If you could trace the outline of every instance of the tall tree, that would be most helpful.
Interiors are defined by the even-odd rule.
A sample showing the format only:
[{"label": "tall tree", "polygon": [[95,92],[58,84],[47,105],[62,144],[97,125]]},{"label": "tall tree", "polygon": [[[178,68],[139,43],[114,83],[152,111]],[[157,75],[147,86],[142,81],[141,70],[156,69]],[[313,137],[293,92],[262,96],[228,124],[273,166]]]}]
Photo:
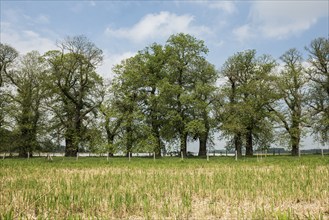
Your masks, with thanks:
[{"label": "tall tree", "polygon": [[309,106],[311,107],[311,111],[313,123],[314,133],[316,133],[322,143],[329,143],[329,42],[328,38],[315,38],[306,49],[309,53],[309,60],[310,66],[308,70],[309,77],[311,81],[310,88],[310,95]]},{"label": "tall tree", "polygon": [[138,59],[139,71],[135,73],[138,74],[142,77],[137,77],[137,79],[142,79],[142,81],[138,83],[141,87],[139,89],[143,95],[143,97],[141,105],[142,111],[145,115],[145,120],[146,124],[151,128],[152,136],[155,140],[155,145],[153,150],[157,156],[161,156],[161,151],[164,146],[161,136],[161,129],[163,126],[164,115],[163,106],[160,100],[160,93],[159,88],[163,81],[166,76],[166,71],[165,67],[168,59],[168,57],[164,49],[161,45],[155,43],[150,46],[139,52],[136,56]]},{"label": "tall tree", "polygon": [[5,124],[5,117],[6,113],[5,109],[8,104],[8,100],[6,94],[5,96],[5,91],[4,84],[6,75],[10,75],[13,70],[15,60],[17,60],[18,55],[19,55],[15,48],[14,48],[9,45],[0,43],[0,129],[2,129],[4,124]]},{"label": "tall tree", "polygon": [[104,128],[106,133],[107,145],[107,151],[109,155],[109,156],[113,156],[116,150],[117,150],[115,146],[115,140],[119,135],[121,126],[124,119],[124,118],[123,114],[121,114],[117,100],[114,96],[113,92],[110,89],[104,101],[101,105],[99,109],[102,115],[102,124]]},{"label": "tall tree", "polygon": [[163,101],[166,105],[168,114],[167,115],[168,122],[166,123],[167,131],[172,130],[173,137],[178,137],[180,144],[180,150],[185,156],[187,153],[187,145],[188,131],[187,126],[193,119],[192,115],[193,106],[192,108],[193,98],[192,92],[196,84],[196,75],[201,73],[199,66],[205,59],[205,55],[209,52],[203,41],[196,38],[190,35],[179,33],[181,34],[172,35],[168,40],[165,47],[166,51],[169,55],[170,58],[167,63],[167,81],[164,81],[161,89]]},{"label": "tall tree", "polygon": [[98,48],[84,36],[77,36],[73,37],[68,37],[58,45],[60,50],[56,51],[50,51],[46,53],[46,57],[50,66],[54,91],[56,95],[56,100],[59,105],[54,105],[53,109],[57,117],[59,117],[61,123],[64,128],[65,144],[66,144],[65,155],[68,156],[76,156],[79,149],[79,145],[82,143],[86,129],[88,118],[92,117],[92,113],[95,113],[103,98],[102,82],[102,78],[95,72],[98,65],[101,63],[103,58],[102,51]]},{"label": "tall tree", "polygon": [[307,82],[306,72],[302,65],[302,56],[299,51],[295,49],[291,49],[281,56],[281,60],[284,65],[283,70],[279,74],[278,78],[275,82],[275,87],[282,98],[279,102],[274,108],[270,107],[270,109],[274,111],[276,116],[278,120],[286,131],[288,135],[289,139],[289,143],[292,150],[292,155],[297,156],[299,151],[302,132],[302,127],[305,123],[305,113],[306,113],[303,109],[305,105],[305,86]]},{"label": "tall tree", "polygon": [[154,151],[157,156],[161,156],[161,151],[164,147],[163,142],[161,136],[161,128],[163,127],[164,115],[165,113],[162,108],[163,104],[160,100],[160,95],[159,87],[166,75],[166,71],[165,66],[167,62],[168,57],[164,49],[161,45],[157,44],[153,44],[149,47],[147,47],[142,51],[138,54],[141,56],[141,60],[144,64],[143,65],[142,73],[145,79],[144,84],[143,90],[145,94],[144,103],[143,102],[144,108],[143,112],[146,114],[146,123],[150,126],[152,131],[152,135],[155,140],[155,144]]},{"label": "tall tree", "polygon": [[39,145],[38,138],[38,131],[40,130],[41,106],[42,101],[44,98],[44,93],[45,89],[44,84],[46,73],[46,67],[45,63],[37,51],[33,51],[23,56],[16,70],[9,73],[11,74],[5,73],[15,89],[15,90],[8,94],[12,102],[11,109],[13,110],[12,113],[16,120],[18,126],[19,136],[18,144],[19,156],[23,157],[27,157],[29,153],[32,155],[32,151],[36,149]]},{"label": "tall tree", "polygon": [[114,98],[115,105],[118,109],[121,115],[117,117],[122,119],[121,124],[122,133],[121,138],[121,144],[124,148],[122,150],[128,156],[130,152],[137,151],[142,151],[147,147],[139,145],[146,139],[153,140],[153,135],[147,127],[145,123],[145,116],[143,113],[142,103],[145,98],[145,92],[140,88],[143,88],[143,81],[145,80],[140,72],[142,71],[142,67],[140,64],[140,56],[135,56],[121,62],[121,64],[114,66],[113,71],[117,74],[113,82],[112,87],[114,94],[113,98]]},{"label": "tall tree", "polygon": [[225,62],[221,70],[221,75],[227,79],[226,85],[221,89],[220,96],[224,96],[222,101],[216,104],[219,104],[216,110],[218,120],[221,124],[220,129],[224,135],[233,138],[228,143],[228,145],[234,145],[234,148],[240,158],[242,155],[242,146],[243,144],[242,135],[244,132],[244,127],[242,126],[242,122],[241,117],[237,117],[243,114],[241,109],[238,104],[239,99],[238,88],[240,86],[239,79],[239,73],[238,66],[235,64],[239,61],[237,56],[232,56]]},{"label": "tall tree", "polygon": [[228,83],[224,89],[226,96],[227,96],[224,108],[226,112],[223,118],[222,128],[229,136],[233,135],[233,140],[235,147],[239,155],[241,151],[240,149],[241,143],[245,143],[246,153],[247,156],[253,156],[253,144],[263,145],[270,142],[272,129],[271,124],[269,121],[270,117],[266,106],[273,102],[277,99],[276,95],[272,92],[271,82],[273,79],[272,72],[276,64],[273,59],[265,55],[257,57],[255,50],[248,50],[246,51],[237,53],[228,59],[223,68],[222,73],[228,79]]},{"label": "tall tree", "polygon": [[[125,133],[127,138],[137,132],[130,128],[138,121],[140,125],[146,126],[144,134],[149,137],[146,142],[154,143],[153,151],[160,157],[163,146],[162,140],[169,141],[178,137],[180,141],[182,151],[186,156],[186,143],[189,135],[199,139],[201,144],[201,154],[206,155],[206,145],[209,138],[210,129],[213,127],[210,116],[212,93],[215,89],[215,84],[217,76],[214,66],[210,64],[205,60],[204,56],[207,50],[202,41],[200,41],[189,35],[179,34],[170,37],[165,48],[157,44],[152,45],[137,53],[138,54],[119,65],[114,69],[117,74],[116,81],[117,91],[121,91],[121,103],[126,104],[122,112],[128,111],[129,115],[139,116],[129,122],[129,116],[125,116]],[[145,138],[140,138],[141,142],[145,143]],[[137,146],[139,141],[135,140]],[[146,135],[147,131],[151,133]]]},{"label": "tall tree", "polygon": [[214,66],[205,60],[201,60],[197,67],[199,68],[195,75],[195,81],[192,92],[192,114],[193,120],[187,125],[187,129],[193,136],[199,140],[199,156],[204,156],[207,154],[209,141],[210,141],[211,130],[215,127],[215,119],[213,110],[215,102],[217,98],[216,93],[217,88],[215,84],[218,77],[217,72]]}]

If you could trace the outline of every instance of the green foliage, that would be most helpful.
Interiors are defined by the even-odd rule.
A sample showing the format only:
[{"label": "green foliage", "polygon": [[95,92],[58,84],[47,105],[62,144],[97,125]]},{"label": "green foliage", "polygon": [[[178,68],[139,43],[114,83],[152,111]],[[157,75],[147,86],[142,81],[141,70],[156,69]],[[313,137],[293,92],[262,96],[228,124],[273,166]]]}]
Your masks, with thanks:
[{"label": "green foliage", "polygon": [[186,126],[186,131],[193,137],[198,137],[196,136],[200,133],[202,133],[206,132],[206,129],[204,125],[204,123],[201,119],[199,120],[194,120],[189,122]]},{"label": "green foliage", "polygon": [[[172,137],[179,137],[182,152],[186,155],[186,139],[191,131],[191,135],[195,137],[199,137],[204,133],[206,138],[212,126],[210,124],[210,110],[207,108],[210,104],[215,89],[214,84],[217,79],[217,75],[213,66],[206,61],[205,56],[209,52],[203,41],[197,39],[189,35],[181,34],[177,34],[169,38],[165,47],[169,54],[169,58],[167,67],[168,75],[168,80],[163,90],[163,101],[171,116],[166,123],[174,132]],[[193,124],[202,122],[202,126],[193,126],[193,130],[190,126]],[[170,128],[163,128],[166,130],[170,130]]]},{"label": "green foliage", "polygon": [[40,55],[37,51],[32,51],[19,59],[19,63],[17,63],[16,68],[9,73],[8,72],[4,72],[8,81],[12,86],[12,90],[7,90],[4,95],[7,97],[9,103],[7,105],[7,112],[10,117],[14,118],[17,126],[18,136],[17,144],[20,156],[27,157],[28,152],[31,152],[38,149],[40,144],[40,137],[41,135],[39,131],[43,128],[41,122],[44,116],[41,110],[42,103],[45,98],[44,90],[46,89],[43,83],[46,77],[46,66]]},{"label": "green foliage", "polygon": [[10,93],[9,84],[10,86],[10,81],[7,76],[12,74],[15,68],[15,63],[18,57],[18,53],[15,48],[11,47],[12,46],[6,44],[0,43],[0,144],[0,151],[9,151],[16,150],[17,147],[14,141],[17,140],[17,136],[11,131],[7,129],[11,127],[10,119],[8,116],[11,109],[11,105],[12,99],[7,94]]},{"label": "green foliage", "polygon": [[[282,69],[278,68],[278,64],[268,55],[257,55],[256,50],[248,50],[237,53],[227,59],[220,72],[207,59],[208,49],[203,41],[188,34],[181,33],[170,36],[163,46],[155,43],[144,48],[131,58],[124,60],[113,68],[115,75],[114,79],[106,85],[96,71],[103,59],[103,51],[83,36],[69,37],[58,43],[58,50],[48,51],[42,56],[35,51],[20,57],[17,51],[9,45],[0,43],[0,112],[1,150],[18,150],[22,156],[26,156],[29,151],[53,151],[61,149],[61,145],[65,142],[67,156],[75,156],[79,150],[98,152],[154,152],[159,157],[165,150],[165,146],[176,147],[186,155],[188,140],[199,140],[199,155],[204,156],[212,141],[214,132],[220,131],[228,141],[229,147],[235,147],[240,157],[244,146],[248,155],[252,155],[254,147],[262,148],[267,147],[279,139],[286,141],[296,154],[302,136],[306,134],[304,127],[312,127],[312,131],[324,145],[328,141],[329,121],[329,78],[328,71],[329,53],[328,38],[318,38],[312,41],[306,50],[309,54],[308,67],[304,67],[304,61],[300,52],[294,49],[289,50],[281,57]],[[8,147],[8,143],[15,137],[15,143]],[[277,136],[277,130],[283,135]],[[281,128],[275,129],[278,124]]]},{"label": "green foliage", "polygon": [[[135,56],[124,61],[113,69],[117,75],[112,85],[112,90],[115,91],[113,98],[121,113],[125,117],[119,116],[123,121],[122,126],[123,130],[121,138],[126,139],[127,150],[134,144],[129,141],[134,141],[139,151],[141,146],[139,142],[145,144],[144,150],[149,148],[147,143],[153,143],[155,153],[159,156],[164,145],[162,141],[170,141],[179,137],[181,144],[181,150],[186,154],[186,145],[187,133],[191,133],[195,138],[203,132],[209,133],[210,126],[210,105],[212,94],[216,89],[214,85],[217,77],[214,67],[205,60],[204,56],[208,51],[203,42],[189,35],[182,34],[178,34],[170,37],[164,47],[155,43],[141,51]],[[202,122],[203,129],[195,125],[193,131],[186,127],[189,123],[193,123]]]},{"label": "green foliage", "polygon": [[[247,154],[252,155],[253,145],[267,145],[272,142],[273,133],[273,126],[269,121],[271,118],[267,106],[275,101],[278,97],[273,91],[273,87],[270,83],[274,80],[273,73],[276,62],[270,57],[265,55],[257,57],[255,50],[248,50],[236,54],[229,58],[223,66],[221,73],[228,81],[221,91],[223,98],[222,103],[222,107],[219,111],[221,126],[224,136],[235,139],[234,143],[237,151],[241,152],[242,143],[246,145]],[[243,142],[242,138],[246,139]]]},{"label": "green foliage", "polygon": [[3,87],[5,80],[6,82],[5,75],[10,75],[15,61],[19,55],[16,49],[11,46],[6,44],[0,43],[0,88]]},{"label": "green foliage", "polygon": [[49,87],[52,92],[52,98],[50,107],[55,116],[59,119],[58,123],[63,130],[66,144],[66,156],[76,156],[80,144],[84,141],[87,128],[88,121],[97,114],[97,108],[103,100],[104,93],[102,85],[102,79],[95,71],[97,67],[102,61],[102,51],[98,48],[84,36],[75,36],[77,37],[68,38],[59,44],[61,51],[50,51],[45,54],[45,58],[49,65],[51,81]]},{"label": "green foliage", "polygon": [[301,54],[295,49],[289,49],[286,53],[282,55],[281,60],[283,63],[283,69],[279,73],[275,82],[274,81],[275,90],[280,98],[279,102],[269,108],[274,112],[274,117],[281,125],[285,129],[284,136],[287,136],[288,143],[288,147],[292,150],[292,154],[296,156],[298,153],[300,145],[300,141],[303,134],[302,129],[306,124],[307,116],[305,110],[306,99],[305,90],[306,83],[308,82],[305,70],[302,64],[303,60]]},{"label": "green foliage", "polygon": [[100,118],[101,116],[101,125],[104,129],[106,134],[106,144],[103,145],[106,150],[111,154],[115,153],[119,150],[116,141],[118,137],[121,132],[120,127],[122,124],[124,116],[120,111],[119,107],[119,103],[115,98],[114,94],[110,89],[103,103],[100,105],[99,110],[101,113]]},{"label": "green foliage", "polygon": [[309,77],[311,81],[309,93],[309,101],[310,111],[312,119],[312,125],[314,133],[317,134],[319,140],[324,144],[329,142],[329,77],[329,42],[328,38],[315,38],[306,49],[309,53],[309,57],[308,61],[310,64],[308,71]]},{"label": "green foliage", "polygon": [[0,152],[13,152],[17,151],[18,147],[19,136],[16,131],[10,131],[6,129],[2,128],[0,128]]}]

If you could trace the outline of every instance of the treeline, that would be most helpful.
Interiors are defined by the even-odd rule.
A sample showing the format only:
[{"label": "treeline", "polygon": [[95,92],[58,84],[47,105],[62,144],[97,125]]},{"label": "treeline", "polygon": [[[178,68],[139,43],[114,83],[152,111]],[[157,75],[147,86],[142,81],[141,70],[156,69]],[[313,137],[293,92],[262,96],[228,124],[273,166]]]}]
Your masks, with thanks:
[{"label": "treeline", "polygon": [[241,157],[243,147],[248,155],[253,155],[254,149],[267,148],[276,143],[291,149],[292,155],[298,155],[301,137],[307,133],[313,133],[321,143],[329,143],[329,40],[325,38],[314,39],[305,49],[308,55],[305,60],[299,50],[289,49],[277,61],[268,55],[258,55],[255,50],[248,50],[237,53],[228,58],[219,70],[205,58],[209,50],[203,41],[183,33],[170,36],[165,45],[153,44],[140,51],[134,56],[113,67],[115,76],[112,80],[104,79],[95,71],[102,64],[103,55],[102,50],[83,36],[69,37],[58,43],[58,49],[41,54],[35,50],[21,57],[13,46],[1,43],[0,54],[0,147],[1,151],[19,152],[20,157],[25,157],[33,151],[55,151],[65,144],[65,156],[75,156],[79,151],[106,152],[112,155],[117,152],[155,152],[157,156],[176,145],[183,154],[187,155],[187,142],[192,140],[199,141],[199,155],[204,156],[212,144],[215,132],[220,132],[222,138],[227,140],[227,147],[235,149]]}]

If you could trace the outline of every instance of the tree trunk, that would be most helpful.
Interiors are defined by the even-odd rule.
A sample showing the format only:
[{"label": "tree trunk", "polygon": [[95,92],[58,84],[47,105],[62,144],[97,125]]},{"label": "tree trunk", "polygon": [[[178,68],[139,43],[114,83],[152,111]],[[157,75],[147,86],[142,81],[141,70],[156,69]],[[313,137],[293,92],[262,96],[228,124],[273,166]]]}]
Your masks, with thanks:
[{"label": "tree trunk", "polygon": [[133,143],[133,132],[131,126],[128,125],[126,129],[127,135],[126,149],[127,153],[126,151],[126,157],[129,157],[129,153],[131,152]]},{"label": "tree trunk", "polygon": [[80,109],[77,105],[76,108],[74,115],[73,124],[71,128],[68,128],[67,132],[65,139],[66,144],[65,155],[67,157],[76,157],[79,150],[79,146],[81,133],[81,117],[80,119],[81,111],[81,107]]},{"label": "tree trunk", "polygon": [[237,152],[238,157],[241,157],[242,155],[242,145],[241,134],[239,133],[240,134],[236,134],[234,137],[234,143],[235,149]]},{"label": "tree trunk", "polygon": [[160,137],[160,133],[158,129],[156,128],[157,129],[153,129],[153,133],[155,134],[156,141],[156,145],[154,149],[155,155],[157,157],[161,157],[161,151],[162,145]]},{"label": "tree trunk", "polygon": [[108,150],[108,155],[109,157],[113,157],[114,155],[113,142],[114,144],[114,135],[112,134],[106,133],[108,134],[107,139],[108,146],[110,146]]},{"label": "tree trunk", "polygon": [[293,144],[292,146],[291,155],[294,156],[298,156],[299,154],[299,147],[297,145]]},{"label": "tree trunk", "polygon": [[32,153],[34,149],[35,151],[36,141],[36,135],[34,131],[34,129],[26,128],[28,125],[26,124],[24,125],[22,125],[20,129],[19,146],[18,144],[19,150],[19,157],[22,157],[27,158],[28,156],[32,157]]},{"label": "tree trunk", "polygon": [[156,157],[161,157],[161,150],[162,146],[160,134],[160,129],[158,123],[158,119],[157,119],[155,114],[152,109],[151,118],[152,122],[151,123],[152,128],[152,132],[154,136],[156,139],[156,145],[154,146],[154,150]]},{"label": "tree trunk", "polygon": [[298,156],[299,154],[299,153],[300,137],[298,136],[295,136],[291,137],[292,150],[291,153],[292,156]]},{"label": "tree trunk", "polygon": [[32,151],[31,140],[31,130],[28,128],[31,126],[29,118],[30,112],[28,107],[29,105],[25,103],[29,103],[25,100],[24,99],[22,113],[21,117],[19,121],[19,131],[20,129],[19,141],[18,145],[19,151],[19,157],[22,157],[27,158],[28,156],[28,152]]},{"label": "tree trunk", "polygon": [[202,116],[205,127],[205,132],[200,134],[199,141],[199,152],[198,156],[206,156],[207,154],[207,143],[209,135],[210,127],[209,120],[209,116],[206,110],[204,108]]},{"label": "tree trunk", "polygon": [[73,140],[72,136],[70,137],[66,137],[65,140],[66,147],[65,148],[65,157],[76,157],[78,152],[78,146],[77,146],[75,141]]},{"label": "tree trunk", "polygon": [[103,113],[106,118],[105,123],[105,128],[107,136],[107,142],[109,146],[110,146],[108,150],[109,150],[109,154],[108,155],[109,157],[113,157],[114,153],[114,149],[115,150],[113,145],[114,143],[114,139],[117,134],[117,130],[118,130],[121,124],[122,120],[122,118],[118,119],[115,124],[112,130],[111,131],[110,122],[110,117],[109,117],[104,113]]},{"label": "tree trunk", "polygon": [[152,132],[154,136],[156,139],[156,144],[154,148],[155,156],[157,157],[161,157],[162,144],[160,135],[159,116],[157,116],[158,114],[158,103],[156,97],[156,90],[157,90],[156,86],[153,86],[151,92],[151,97],[152,97],[154,101],[150,102],[152,103],[150,110],[150,116],[151,120]]},{"label": "tree trunk", "polygon": [[32,155],[33,157],[32,152],[30,152],[27,146],[23,144],[23,146],[22,144],[19,148],[19,157],[24,158],[32,157]]},{"label": "tree trunk", "polygon": [[19,153],[19,157],[26,158],[28,157],[28,150],[26,145],[28,144],[26,140],[25,132],[21,130],[21,134],[20,135],[18,147]]},{"label": "tree trunk", "polygon": [[250,130],[248,130],[246,136],[246,156],[253,156],[253,146],[252,131]]},{"label": "tree trunk", "polygon": [[187,133],[185,132],[181,132],[180,135],[180,150],[183,154],[184,157],[188,156],[187,155]]},{"label": "tree trunk", "polygon": [[208,135],[208,131],[206,131],[206,132],[200,135],[199,140],[199,151],[198,156],[206,156],[207,154],[207,145]]},{"label": "tree trunk", "polygon": [[65,157],[76,157],[78,152],[78,143],[76,139],[75,131],[76,130],[71,128],[67,128],[65,136]]},{"label": "tree trunk", "polygon": [[299,154],[300,141],[301,131],[300,127],[301,111],[301,107],[300,105],[295,109],[294,110],[292,116],[292,124],[290,128],[290,138],[292,150],[291,153],[292,156],[298,156]]}]

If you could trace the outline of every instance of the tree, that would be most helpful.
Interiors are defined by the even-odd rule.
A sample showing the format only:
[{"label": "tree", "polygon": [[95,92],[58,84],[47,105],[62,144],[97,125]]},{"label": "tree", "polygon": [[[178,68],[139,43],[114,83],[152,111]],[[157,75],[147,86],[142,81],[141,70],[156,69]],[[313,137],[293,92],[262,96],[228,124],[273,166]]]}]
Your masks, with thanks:
[{"label": "tree", "polygon": [[119,135],[120,131],[120,128],[124,119],[124,118],[119,109],[119,106],[117,106],[116,100],[111,89],[107,92],[110,93],[106,96],[108,97],[101,105],[99,109],[102,115],[102,123],[106,133],[107,145],[107,151],[109,155],[109,156],[113,156],[116,150],[115,145],[115,138]]},{"label": "tree", "polygon": [[[192,136],[199,139],[201,144],[201,154],[205,156],[210,129],[213,127],[210,116],[212,93],[215,89],[215,84],[217,76],[214,66],[208,63],[203,56],[208,52],[202,40],[200,41],[189,35],[182,34],[174,35],[169,38],[165,47],[157,44],[152,45],[139,52],[133,57],[116,66],[114,70],[117,74],[114,92],[115,90],[119,94],[116,98],[122,105],[122,113],[127,114],[124,118],[123,123],[125,131],[124,137],[127,139],[127,152],[131,149],[132,141],[137,146],[143,143],[148,146],[155,145],[150,150],[154,151],[158,157],[161,155],[161,150],[164,146],[163,141],[170,141],[178,137],[180,141],[182,153],[186,154],[186,144],[188,136]],[[139,127],[139,136],[138,140],[133,138],[138,133],[134,128],[138,123]]]},{"label": "tree", "polygon": [[206,156],[208,148],[207,146],[210,139],[210,135],[211,129],[215,128],[216,124],[213,110],[215,102],[217,98],[216,93],[217,88],[215,84],[218,77],[217,72],[214,66],[205,60],[203,58],[198,65],[198,71],[195,75],[195,80],[192,92],[192,114],[193,120],[187,125],[187,129],[192,136],[199,139],[199,156]]},{"label": "tree", "polygon": [[273,88],[270,83],[273,79],[272,72],[276,64],[273,59],[265,55],[256,58],[256,50],[249,50],[235,54],[229,58],[224,65],[221,72],[229,80],[223,89],[224,101],[222,121],[221,128],[226,136],[233,137],[232,140],[239,155],[241,155],[241,146],[245,144],[247,156],[253,156],[253,145],[256,144],[260,146],[269,143],[271,140],[273,130],[270,121],[270,117],[267,106],[276,100],[277,96],[272,92]]},{"label": "tree", "polygon": [[196,87],[196,76],[201,74],[200,66],[198,65],[205,61],[205,55],[209,52],[203,41],[197,39],[190,35],[179,33],[181,34],[172,35],[168,40],[165,47],[166,52],[169,58],[166,67],[167,75],[160,88],[162,102],[165,103],[165,107],[167,112],[166,120],[164,130],[169,138],[178,138],[180,142],[180,150],[186,157],[187,149],[188,128],[187,126],[193,119],[193,107],[192,105],[194,96],[191,94]]},{"label": "tree", "polygon": [[226,137],[232,137],[232,138],[228,145],[234,145],[234,148],[240,158],[242,155],[242,135],[244,131],[244,127],[242,126],[242,122],[241,117],[236,117],[242,114],[242,109],[238,106],[239,96],[237,92],[239,84],[238,75],[239,71],[236,66],[237,58],[236,56],[232,56],[225,62],[221,70],[221,75],[227,79],[226,85],[222,88],[219,96],[222,96],[222,100],[217,103],[216,113],[217,115],[217,119],[221,124],[220,129]]},{"label": "tree", "polygon": [[29,153],[32,157],[32,151],[36,149],[39,145],[38,136],[38,132],[40,128],[40,121],[42,114],[40,110],[45,90],[44,83],[46,72],[46,66],[40,55],[37,51],[33,51],[22,57],[16,70],[11,72],[12,73],[5,72],[6,76],[10,81],[15,90],[6,94],[10,97],[11,103],[10,107],[12,116],[16,119],[19,134],[18,147],[20,157],[27,157]]},{"label": "tree", "polygon": [[308,59],[310,66],[308,72],[309,78],[311,82],[310,87],[309,101],[309,105],[311,109],[312,123],[315,135],[316,133],[322,143],[329,142],[329,40],[326,38],[318,38],[314,39],[306,49],[309,53],[309,59]]},{"label": "tree", "polygon": [[221,129],[225,137],[226,136],[233,136],[229,143],[230,145],[232,141],[238,156],[242,155],[243,136],[246,132],[245,122],[243,116],[246,114],[244,106],[246,104],[242,100],[242,93],[241,89],[242,85],[247,83],[248,78],[252,73],[249,72],[254,68],[255,56],[256,51],[244,51],[236,54],[229,58],[224,64],[222,68],[221,73],[227,80],[226,86],[222,87],[222,96],[224,97],[223,104],[222,112],[218,114],[221,119]]},{"label": "tree", "polygon": [[3,127],[5,123],[5,117],[6,113],[5,109],[9,102],[8,103],[8,98],[5,94],[4,82],[5,82],[6,75],[10,75],[13,70],[13,65],[19,54],[18,53],[15,48],[14,48],[9,45],[0,43],[0,129],[3,129]]},{"label": "tree", "polygon": [[[120,115],[115,116],[120,119],[121,131],[121,137],[118,144],[125,147],[121,150],[128,156],[129,153],[133,151],[142,151],[146,150],[147,146],[143,146],[139,143],[149,143],[145,140],[150,140],[154,141],[154,137],[146,122],[146,116],[143,112],[145,109],[143,105],[145,99],[144,82],[146,80],[142,74],[143,68],[140,61],[141,56],[137,55],[121,62],[121,64],[114,66],[113,71],[117,74],[113,81],[112,88],[115,108],[116,107]],[[149,145],[155,145],[153,142]],[[151,149],[147,149],[148,152]]]},{"label": "tree", "polygon": [[305,86],[307,82],[306,72],[302,65],[303,60],[300,52],[295,49],[291,49],[281,56],[281,59],[284,65],[284,69],[280,72],[278,78],[275,82],[275,88],[277,88],[278,94],[282,97],[276,107],[269,109],[273,110],[278,120],[286,131],[289,137],[289,141],[293,156],[297,156],[299,152],[301,135],[302,135],[302,128],[305,121],[305,113],[303,109],[305,102]]},{"label": "tree", "polygon": [[78,36],[74,37],[69,37],[59,44],[60,51],[50,51],[46,53],[46,57],[50,66],[51,75],[53,85],[49,87],[54,90],[54,104],[52,108],[53,111],[59,119],[65,131],[65,142],[66,146],[65,151],[65,156],[76,156],[85,134],[88,119],[96,114],[97,109],[101,103],[104,95],[102,89],[102,79],[95,71],[97,67],[103,60],[102,51],[98,48],[84,36]]},{"label": "tree", "polygon": [[[164,113],[160,99],[161,94],[159,88],[166,75],[165,68],[167,56],[162,46],[157,44],[152,44],[152,45],[139,52],[133,57],[127,60],[120,65],[116,66],[115,71],[117,75],[116,79],[117,91],[121,91],[124,87],[124,91],[130,91],[131,94],[135,94],[134,99],[137,103],[132,103],[131,108],[135,112],[139,112],[138,115],[143,114],[143,118],[139,116],[143,126],[149,127],[145,131],[150,129],[149,139],[155,142],[154,146],[150,150],[154,152],[157,156],[161,156],[161,152],[163,145],[160,132],[163,124]],[[127,104],[133,100],[131,99],[126,99],[125,103]],[[121,98],[128,96],[123,93],[121,93]],[[117,100],[120,97],[116,97]]]},{"label": "tree", "polygon": [[7,152],[11,153],[17,150],[18,149],[16,149],[18,145],[17,141],[19,140],[19,136],[17,133],[17,132],[9,130],[4,128],[0,128],[0,152]]},{"label": "tree", "polygon": [[19,55],[15,48],[14,48],[9,45],[0,43],[0,89],[3,85],[4,79],[3,79],[5,74],[10,76],[10,72],[7,70],[10,69],[12,65]]},{"label": "tree", "polygon": [[163,110],[163,106],[160,100],[160,96],[161,96],[159,88],[161,84],[166,76],[166,71],[165,67],[168,59],[166,52],[162,46],[158,44],[152,44],[151,46],[146,48],[138,53],[139,59],[140,70],[139,72],[142,76],[143,81],[141,84],[141,89],[144,94],[142,106],[143,106],[143,111],[146,117],[146,122],[151,129],[152,134],[151,137],[153,137],[155,144],[153,150],[158,157],[161,156],[161,151],[164,145],[161,136],[161,130],[163,126],[165,112]]}]

